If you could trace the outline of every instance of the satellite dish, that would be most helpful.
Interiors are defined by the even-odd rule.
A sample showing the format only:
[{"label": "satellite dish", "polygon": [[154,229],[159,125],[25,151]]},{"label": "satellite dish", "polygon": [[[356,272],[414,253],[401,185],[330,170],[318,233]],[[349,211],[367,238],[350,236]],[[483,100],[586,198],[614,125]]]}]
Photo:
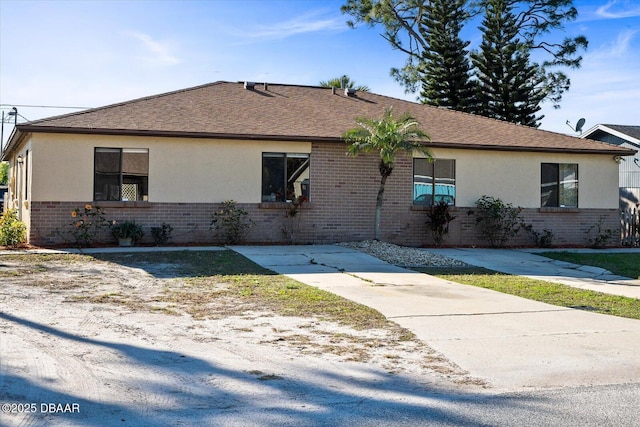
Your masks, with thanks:
[{"label": "satellite dish", "polygon": [[581,134],[582,132],[583,127],[586,121],[584,118],[580,118],[577,123],[575,128],[572,126],[571,125],[569,120],[566,121],[566,123],[570,128],[576,132]]}]

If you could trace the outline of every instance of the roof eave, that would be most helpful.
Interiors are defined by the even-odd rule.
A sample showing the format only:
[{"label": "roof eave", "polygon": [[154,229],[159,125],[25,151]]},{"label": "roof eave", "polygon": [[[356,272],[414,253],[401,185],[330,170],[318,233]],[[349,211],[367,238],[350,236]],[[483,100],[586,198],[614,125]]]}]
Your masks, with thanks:
[{"label": "roof eave", "polygon": [[16,125],[12,131],[7,141],[7,145],[4,147],[0,156],[0,161],[7,161],[13,151],[20,145],[26,134],[26,132],[22,132]]},{"label": "roof eave", "polygon": [[606,132],[612,135],[624,140],[633,145],[640,146],[640,140],[637,139],[629,135],[615,129],[613,129],[603,124],[598,124],[587,131],[580,136],[580,138],[587,138],[598,130]]},{"label": "roof eave", "polygon": [[487,150],[497,151],[520,152],[539,152],[554,153],[577,154],[605,154],[625,156],[633,155],[637,152],[631,149],[619,148],[614,147],[600,150],[600,149],[569,148],[553,147],[528,147],[512,145],[498,145],[476,144],[461,143],[439,142],[432,142],[427,146],[437,148],[451,148],[464,149]]},{"label": "roof eave", "polygon": [[287,141],[333,142],[342,141],[342,138],[314,136],[276,135],[243,134],[225,133],[203,132],[175,131],[151,130],[122,129],[102,128],[53,127],[21,125],[21,130],[28,132],[76,134],[107,135],[159,137],[213,139],[254,140]]},{"label": "roof eave", "polygon": [[[23,133],[30,132],[79,134],[159,137],[213,139],[249,140],[272,141],[325,142],[344,143],[344,139],[340,137],[292,135],[271,135],[249,134],[219,133],[179,131],[145,130],[100,128],[90,128],[33,126],[26,125],[18,125],[17,129]],[[501,151],[518,152],[538,152],[580,154],[596,154],[630,156],[635,154],[636,150],[613,147],[605,149],[593,149],[542,147],[529,147],[513,145],[495,145],[448,142],[429,142],[424,144],[432,148],[446,148]]]}]

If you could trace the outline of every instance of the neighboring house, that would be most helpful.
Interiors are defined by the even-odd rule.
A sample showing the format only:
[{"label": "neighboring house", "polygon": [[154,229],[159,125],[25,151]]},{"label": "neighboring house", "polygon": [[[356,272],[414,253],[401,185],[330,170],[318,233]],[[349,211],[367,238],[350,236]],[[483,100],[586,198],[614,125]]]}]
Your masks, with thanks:
[{"label": "neighboring house", "polygon": [[[605,142],[620,147],[635,150],[640,150],[640,126],[634,126],[603,124],[598,124],[584,133],[581,137],[583,138]],[[640,206],[640,154],[636,153],[634,157],[620,158],[619,177],[620,204],[622,208]]]},{"label": "neighboring house", "polygon": [[[145,226],[147,243],[151,241],[149,228],[167,222],[173,226],[172,243],[216,243],[221,241],[210,229],[211,214],[228,198],[236,201],[256,223],[247,236],[247,242],[285,243],[285,202],[303,193],[309,197],[296,221],[296,242],[328,243],[373,238],[376,196],[379,184],[378,157],[375,153],[349,158],[342,136],[347,129],[355,127],[357,117],[379,118],[389,106],[398,114],[407,112],[417,118],[432,140],[429,144],[436,158],[434,164],[419,156],[400,156],[387,183],[381,226],[382,236],[386,241],[417,246],[432,242],[425,220],[427,207],[435,199],[449,202],[456,217],[444,242],[453,245],[486,245],[475,227],[475,218],[467,213],[482,195],[490,195],[524,208],[523,217],[539,231],[552,230],[555,245],[584,245],[586,231],[602,219],[604,227],[618,229],[618,166],[613,157],[635,155],[633,150],[369,93],[353,93],[327,88],[291,85],[219,82],[17,125],[2,158],[11,164],[10,202],[28,227],[29,242],[38,245],[58,244],[71,221],[71,210],[90,204],[105,208],[108,219],[134,219]],[[522,233],[512,244],[531,244],[529,237]]]}]

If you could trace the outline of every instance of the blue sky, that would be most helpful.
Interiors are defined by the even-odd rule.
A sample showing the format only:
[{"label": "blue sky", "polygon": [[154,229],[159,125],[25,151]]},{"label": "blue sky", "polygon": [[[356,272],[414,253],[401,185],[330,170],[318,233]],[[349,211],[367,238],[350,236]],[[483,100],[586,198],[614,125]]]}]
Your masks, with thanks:
[{"label": "blue sky", "polygon": [[[405,55],[396,51],[380,36],[382,28],[349,29],[345,23],[348,17],[340,13],[341,1],[284,0],[188,1],[60,1],[0,0],[0,103],[5,112],[17,104],[22,121],[75,111],[70,109],[30,107],[39,106],[94,107],[221,80],[316,85],[320,81],[345,74],[379,94],[414,100],[416,95],[404,93],[403,88],[389,76],[390,67],[404,65]],[[574,134],[566,124],[567,119],[574,125],[581,116],[586,119],[585,130],[599,123],[640,124],[640,0],[573,0],[580,17],[565,28],[566,35],[586,35],[590,43],[580,70],[568,70],[573,85],[557,111],[545,103],[541,129]],[[5,139],[12,126],[5,125]]]}]

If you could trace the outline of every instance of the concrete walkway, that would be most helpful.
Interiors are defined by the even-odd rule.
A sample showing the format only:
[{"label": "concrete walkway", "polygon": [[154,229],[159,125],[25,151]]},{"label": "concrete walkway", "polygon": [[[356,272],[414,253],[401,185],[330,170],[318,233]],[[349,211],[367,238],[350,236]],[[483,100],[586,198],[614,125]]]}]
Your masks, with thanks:
[{"label": "concrete walkway", "polygon": [[520,250],[498,249],[448,248],[446,249],[429,249],[430,252],[456,259],[471,265],[482,267],[509,274],[524,276],[532,278],[600,292],[640,299],[640,280],[616,275],[605,269],[592,266],[584,266],[546,258],[535,253],[557,251],[588,252],[601,254],[606,253],[640,253],[640,249],[621,249],[599,250],[588,249],[544,250],[532,249]]},{"label": "concrete walkway", "polygon": [[473,376],[485,380],[498,390],[516,390],[588,385],[640,383],[640,358],[637,353],[640,336],[640,321],[548,305],[480,288],[458,284],[390,265],[370,256],[348,248],[327,245],[323,246],[240,246],[231,248],[257,263],[277,272],[376,309],[390,319],[414,332],[416,336]]}]

